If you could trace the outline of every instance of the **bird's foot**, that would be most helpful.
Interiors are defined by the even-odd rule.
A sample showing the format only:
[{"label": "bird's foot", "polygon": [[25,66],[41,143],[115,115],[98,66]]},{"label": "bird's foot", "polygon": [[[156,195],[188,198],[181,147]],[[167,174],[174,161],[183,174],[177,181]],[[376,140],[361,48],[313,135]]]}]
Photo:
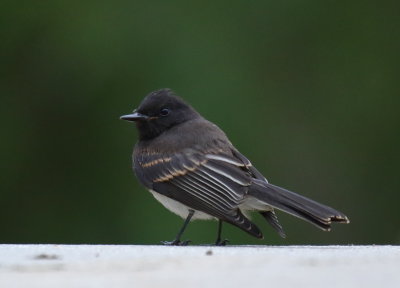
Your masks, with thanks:
[{"label": "bird's foot", "polygon": [[217,240],[214,245],[217,246],[226,246],[227,244],[227,243],[231,242],[227,239],[221,240],[222,239],[217,239]]},{"label": "bird's foot", "polygon": [[164,245],[171,246],[186,246],[192,241],[190,240],[181,241],[178,239],[176,239],[172,241],[162,241],[160,242]]}]

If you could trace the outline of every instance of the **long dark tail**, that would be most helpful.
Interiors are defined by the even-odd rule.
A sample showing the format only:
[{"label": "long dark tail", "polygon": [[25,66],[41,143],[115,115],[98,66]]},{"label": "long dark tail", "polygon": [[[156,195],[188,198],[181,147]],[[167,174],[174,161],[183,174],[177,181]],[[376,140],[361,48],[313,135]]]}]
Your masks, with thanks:
[{"label": "long dark tail", "polygon": [[275,208],[307,221],[326,231],[329,231],[332,222],[345,223],[349,223],[349,219],[342,213],[332,208],[295,193],[274,185],[273,185],[261,180],[255,179],[249,190],[249,195],[250,195],[267,204]]}]

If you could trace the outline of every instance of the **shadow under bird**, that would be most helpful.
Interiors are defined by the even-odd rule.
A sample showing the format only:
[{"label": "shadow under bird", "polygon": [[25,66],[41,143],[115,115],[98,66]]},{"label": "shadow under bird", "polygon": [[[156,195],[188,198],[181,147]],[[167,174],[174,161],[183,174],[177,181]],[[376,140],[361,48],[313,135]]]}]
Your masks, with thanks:
[{"label": "shadow under bird", "polygon": [[332,222],[349,223],[348,218],[342,213],[332,208],[295,193],[269,183],[266,179],[231,143],[225,134],[219,127],[203,118],[200,114],[169,89],[161,89],[148,94],[132,114],[121,116],[123,120],[134,121],[139,132],[139,140],[133,151],[133,165],[134,171],[140,182],[168,209],[185,219],[183,226],[173,241],[162,243],[172,245],[185,245],[190,241],[181,241],[181,237],[190,220],[199,219],[207,220],[215,219],[219,221],[216,245],[225,245],[227,241],[221,238],[222,223],[227,222],[258,238],[263,238],[263,234],[255,224],[251,222],[247,216],[249,212],[255,211],[261,214],[282,238],[286,236],[276,216],[275,209],[285,212],[311,223],[325,231],[329,231]]}]

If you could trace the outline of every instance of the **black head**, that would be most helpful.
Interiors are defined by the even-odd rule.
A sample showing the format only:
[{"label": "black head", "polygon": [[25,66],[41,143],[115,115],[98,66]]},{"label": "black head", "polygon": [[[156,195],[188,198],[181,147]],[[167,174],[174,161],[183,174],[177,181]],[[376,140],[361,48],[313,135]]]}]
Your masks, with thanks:
[{"label": "black head", "polygon": [[120,119],[131,121],[135,121],[142,141],[156,137],[167,130],[186,121],[194,119],[200,116],[192,107],[184,102],[180,97],[176,96],[172,90],[168,89],[160,89],[149,94],[145,97],[137,109],[134,110],[132,114],[121,116]]}]

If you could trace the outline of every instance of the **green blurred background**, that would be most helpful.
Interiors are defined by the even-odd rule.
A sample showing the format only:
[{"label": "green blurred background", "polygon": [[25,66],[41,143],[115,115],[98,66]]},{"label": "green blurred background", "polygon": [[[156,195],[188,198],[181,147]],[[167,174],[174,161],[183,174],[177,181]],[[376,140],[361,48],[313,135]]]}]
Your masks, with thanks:
[{"label": "green blurred background", "polygon": [[[50,1],[2,1],[0,5],[1,60],[0,73],[1,116],[0,167],[0,243],[90,243],[157,244],[161,240],[172,240],[183,221],[162,207],[136,180],[131,170],[131,150],[138,136],[132,123],[120,121],[118,116],[131,112],[150,91],[166,87],[172,88],[207,118],[220,126],[235,144],[271,182],[325,203],[346,213],[352,221],[351,225],[336,225],[331,233],[325,233],[298,219],[278,213],[289,238],[282,239],[258,216],[253,219],[263,231],[266,239],[260,241],[229,225],[224,227],[224,236],[234,244],[400,244],[399,202],[400,124],[399,54],[400,48],[399,1]],[[192,239],[195,244],[214,242],[217,222],[193,222],[183,239]]]}]

